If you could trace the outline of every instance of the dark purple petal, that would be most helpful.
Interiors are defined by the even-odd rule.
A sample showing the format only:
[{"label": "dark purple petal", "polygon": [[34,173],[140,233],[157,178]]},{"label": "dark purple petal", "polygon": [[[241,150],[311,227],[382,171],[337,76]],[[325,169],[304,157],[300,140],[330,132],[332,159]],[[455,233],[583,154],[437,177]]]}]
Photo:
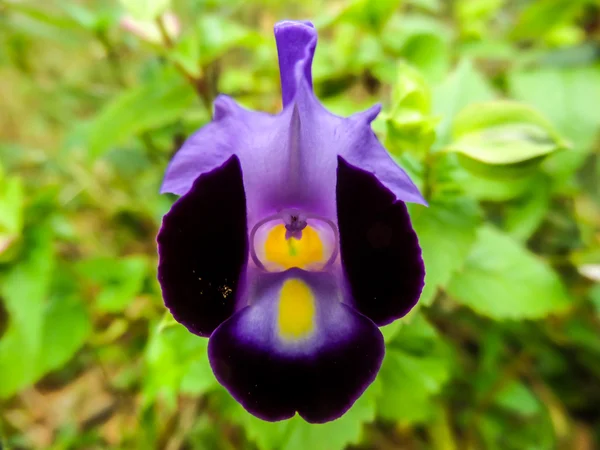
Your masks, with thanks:
[{"label": "dark purple petal", "polygon": [[[251,305],[240,311],[220,326],[209,339],[208,353],[212,368],[218,380],[245,409],[262,420],[275,421],[290,418],[297,412],[309,423],[321,423],[336,419],[346,412],[374,379],[380,367],[385,350],[382,335],[373,322],[341,302],[341,292],[331,274],[303,272],[296,268],[283,273],[262,274],[251,287]],[[279,299],[284,281],[296,278],[309,285],[315,297],[315,327],[308,336],[287,341],[278,329]]]},{"label": "dark purple petal", "polygon": [[366,171],[352,166],[339,156],[337,173],[337,208],[341,257],[356,309],[380,326],[388,324],[408,313],[417,302],[424,285],[425,270],[417,237],[412,227],[406,206],[372,174]]},{"label": "dark purple petal", "polygon": [[159,257],[158,277],[165,303],[175,318],[192,332],[204,336],[209,336],[217,326],[233,314],[239,287],[239,279],[248,257],[246,218],[246,204],[240,162],[234,155],[221,166],[199,176],[188,193],[177,200],[169,212],[164,216],[162,226],[157,237]]},{"label": "dark purple petal", "polygon": [[278,53],[282,94],[282,100],[284,107],[294,99],[298,85],[297,63],[302,66],[298,68],[310,88],[312,88],[312,82],[311,65],[317,42],[317,34],[312,23],[308,22],[287,21],[283,21],[276,24],[274,31]]}]

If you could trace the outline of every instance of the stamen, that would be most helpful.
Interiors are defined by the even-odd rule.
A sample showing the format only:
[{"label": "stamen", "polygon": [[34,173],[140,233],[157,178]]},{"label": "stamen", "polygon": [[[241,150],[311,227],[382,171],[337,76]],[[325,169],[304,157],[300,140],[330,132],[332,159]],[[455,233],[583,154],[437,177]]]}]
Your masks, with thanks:
[{"label": "stamen", "polygon": [[[277,214],[264,218],[255,225],[251,231],[250,236],[250,247],[251,257],[255,265],[259,268],[265,271],[270,271],[261,260],[256,251],[256,235],[260,228],[269,222],[278,222],[285,226],[285,238],[288,242],[289,255],[293,257],[299,256],[299,251],[296,247],[302,239],[304,230],[309,226],[311,234],[308,236],[314,236],[316,231],[319,227],[310,227],[310,222],[314,225],[320,223],[325,224],[330,228],[333,235],[333,243],[330,256],[324,264],[316,270],[324,270],[332,264],[336,260],[339,250],[339,237],[337,227],[334,222],[324,217],[306,213],[296,210],[284,210]],[[297,267],[304,268],[303,263],[307,262],[300,259]],[[276,226],[270,229],[272,233],[276,228]],[[311,263],[311,270],[315,270]],[[296,264],[293,260],[291,264]],[[284,266],[289,263],[283,263]]]},{"label": "stamen", "polygon": [[286,229],[290,234],[286,233],[286,240],[293,236],[298,238],[297,239],[301,238],[302,231],[307,225],[306,216],[300,212],[296,211],[285,211],[281,213]]}]

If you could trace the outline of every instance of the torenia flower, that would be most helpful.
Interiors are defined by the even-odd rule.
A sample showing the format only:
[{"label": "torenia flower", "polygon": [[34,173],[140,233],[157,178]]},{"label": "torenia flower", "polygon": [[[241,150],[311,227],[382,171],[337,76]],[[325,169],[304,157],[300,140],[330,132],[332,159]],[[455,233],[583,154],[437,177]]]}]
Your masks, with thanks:
[{"label": "torenia flower", "polygon": [[404,202],[425,203],[417,188],[381,145],[369,125],[380,111],[380,105],[345,119],[329,113],[312,92],[311,65],[318,37],[311,23],[284,21],[275,26],[282,90],[283,110],[275,115],[246,110],[224,95],[215,100],[213,121],[187,139],[168,167],[162,191],[182,195],[165,216],[158,237],[159,259],[158,275],[165,303],[177,321],[199,336],[209,337],[208,357],[216,378],[247,411],[269,422],[290,418],[297,412],[309,423],[323,423],[337,418],[346,412],[376,377],[384,355],[384,342],[379,328],[405,315],[417,302],[423,286],[424,270],[420,248]]}]

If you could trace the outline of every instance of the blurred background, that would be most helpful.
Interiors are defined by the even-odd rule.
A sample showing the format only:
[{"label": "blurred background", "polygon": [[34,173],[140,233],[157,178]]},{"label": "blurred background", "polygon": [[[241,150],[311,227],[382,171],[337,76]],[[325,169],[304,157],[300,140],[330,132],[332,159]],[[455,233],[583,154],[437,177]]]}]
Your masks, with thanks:
[{"label": "blurred background", "polygon": [[[600,448],[600,136],[600,0],[289,0],[0,0],[0,439],[8,449],[159,449],[258,450],[425,449],[590,450]],[[191,335],[165,312],[156,278],[156,232],[175,197],[157,193],[169,159],[190,133],[210,120],[212,99],[223,91],[248,107],[277,113],[281,106],[273,24],[281,19],[311,19],[321,35],[314,63],[314,89],[327,107],[345,116],[381,101],[385,108],[373,127],[394,157],[414,177],[430,203],[429,209],[413,204],[410,211],[422,245],[427,269],[427,284],[418,307],[405,318],[384,328],[388,352],[378,378],[345,416],[326,425],[309,425],[298,418],[272,425],[251,417],[216,383],[206,359],[207,340]]]}]

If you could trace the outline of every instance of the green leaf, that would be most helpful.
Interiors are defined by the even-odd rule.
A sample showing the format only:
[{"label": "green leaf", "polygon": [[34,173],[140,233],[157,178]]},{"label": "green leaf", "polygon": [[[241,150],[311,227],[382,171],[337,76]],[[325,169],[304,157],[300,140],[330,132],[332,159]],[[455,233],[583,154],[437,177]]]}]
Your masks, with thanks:
[{"label": "green leaf", "polygon": [[471,170],[467,175],[463,185],[473,198],[484,201],[501,202],[511,200],[522,196],[528,192],[537,178],[535,173],[529,176],[514,177],[498,176],[497,172],[494,177],[490,177],[489,172],[486,172],[486,177],[479,176]]},{"label": "green leaf", "polygon": [[531,184],[527,195],[507,205],[504,225],[508,233],[515,238],[521,241],[525,241],[529,239],[538,228],[544,219],[550,207],[551,191],[550,181],[540,173]]},{"label": "green leaf", "polygon": [[179,40],[175,48],[169,52],[169,57],[174,61],[179,64],[185,69],[186,73],[193,75],[195,77],[200,77],[202,73],[201,62],[201,42],[200,44],[201,38],[197,33],[190,33]]},{"label": "green leaf", "polygon": [[422,76],[429,82],[436,82],[441,80],[449,70],[450,64],[450,47],[453,33],[451,28],[443,23],[428,16],[417,14],[392,15],[381,36],[382,43],[387,53],[391,52],[396,56],[416,67],[422,72]]},{"label": "green leaf", "polygon": [[82,27],[89,30],[94,30],[98,28],[99,24],[106,14],[107,13],[98,13],[97,11],[93,11],[77,4],[68,4],[66,3],[61,5],[61,7],[67,15]]},{"label": "green leaf", "polygon": [[155,19],[167,10],[171,4],[171,0],[120,0],[121,3],[131,15],[138,19],[147,20],[151,20]]},{"label": "green leaf", "polygon": [[316,450],[332,450],[343,449],[352,444],[360,444],[362,436],[362,424],[374,421],[376,407],[375,398],[380,386],[375,382],[344,416],[332,422],[317,425],[309,424],[298,417],[291,419],[292,423],[286,441],[280,450],[304,450],[308,448]]},{"label": "green leaf", "polygon": [[216,15],[202,14],[198,21],[195,29],[199,47],[198,51],[200,59],[199,63],[203,66],[222,56],[234,47],[240,47],[251,48],[256,46],[263,41],[261,35],[252,30],[237,23]]},{"label": "green leaf", "polygon": [[54,295],[47,306],[44,315],[44,323],[42,337],[43,349],[40,353],[40,359],[38,367],[38,375],[57,369],[67,362],[86,341],[92,330],[90,319],[86,310],[80,299],[73,297],[63,297]]},{"label": "green leaf", "polygon": [[586,4],[588,0],[538,0],[529,4],[520,15],[516,24],[512,31],[512,36],[517,39],[523,39],[527,38],[539,40],[540,36],[543,36],[551,32],[560,25],[573,20]]},{"label": "green leaf", "polygon": [[442,118],[437,127],[437,135],[438,137],[435,148],[439,148],[445,145],[450,141],[451,127],[455,115],[461,110],[471,103],[488,101],[494,98],[495,94],[485,77],[478,72],[471,61],[464,59],[459,64],[443,83],[435,87],[433,93],[433,113]]},{"label": "green leaf", "polygon": [[387,128],[386,146],[391,152],[399,155],[408,149],[412,149],[417,154],[422,154],[431,147],[435,139],[435,127],[438,119],[431,117],[431,95],[429,87],[419,71],[407,64],[400,64],[398,68],[398,76],[392,92],[392,108],[390,113],[385,115],[385,120]]},{"label": "green leaf", "polygon": [[428,80],[433,81],[442,79],[448,70],[450,65],[450,44],[445,40],[434,34],[422,34],[414,36],[407,40],[402,51],[402,56],[409,62],[425,73]]},{"label": "green leaf", "polygon": [[20,237],[23,226],[23,218],[24,200],[23,185],[21,179],[16,177],[6,177],[0,169],[0,263],[9,260],[13,257],[15,252],[8,250],[15,249],[14,244]]},{"label": "green leaf", "polygon": [[511,73],[508,77],[510,92],[513,97],[532,105],[545,115],[565,138],[574,145],[570,152],[556,153],[543,164],[551,173],[563,175],[567,178],[582,164],[590,151],[600,129],[600,108],[595,107],[600,101],[600,66],[590,66],[588,67],[560,68],[546,68],[530,71],[520,71]]},{"label": "green leaf", "polygon": [[458,0],[453,8],[462,34],[468,37],[479,39],[486,35],[490,26],[490,22],[498,13],[500,9],[504,6],[505,0]]},{"label": "green leaf", "polygon": [[200,395],[215,387],[217,383],[208,362],[207,351],[208,339],[197,336],[189,332],[186,328],[179,324],[167,327],[151,326],[152,331],[145,351],[146,373],[144,379],[143,395],[145,404],[150,404],[160,395],[174,408],[177,394],[181,391],[193,395]]},{"label": "green leaf", "polygon": [[595,309],[597,316],[600,317],[600,283],[596,283],[591,289],[589,293],[589,296]]},{"label": "green leaf", "polygon": [[458,152],[480,162],[493,165],[513,164],[522,162],[546,155],[566,145],[548,121],[534,109],[526,105],[516,102],[503,100],[469,105],[456,116],[453,125],[453,140],[446,150]]},{"label": "green leaf", "polygon": [[[385,24],[400,6],[401,0],[382,0],[375,2],[368,0],[351,0],[340,12],[337,16],[330,18],[336,21],[349,22],[368,29],[376,33],[380,33]],[[319,25],[329,25],[331,22]]]},{"label": "green leaf", "polygon": [[523,416],[532,416],[540,412],[541,406],[539,401],[527,386],[522,383],[517,381],[513,381],[500,390],[495,397],[495,402],[500,406],[508,410],[516,412]]},{"label": "green leaf", "polygon": [[570,305],[571,301],[559,277],[550,267],[511,238],[491,226],[483,226],[478,231],[477,240],[462,271],[455,275],[448,286],[448,293],[461,303],[481,314],[497,319],[531,319],[544,317],[551,313],[561,313]]},{"label": "green leaf", "polygon": [[2,278],[0,292],[5,308],[8,313],[8,326],[0,342],[0,398],[7,398],[22,388],[34,382],[40,374],[38,369],[44,326],[44,305],[49,289],[54,259],[50,232],[42,227],[33,232],[26,243],[26,254],[23,260],[17,262]]},{"label": "green leaf", "polygon": [[390,324],[380,327],[380,330],[384,338],[384,342],[390,342],[400,330],[403,325],[403,320],[396,320]]},{"label": "green leaf", "polygon": [[100,157],[110,149],[141,132],[176,121],[195,100],[195,93],[182,76],[167,70],[154,79],[126,91],[108,103],[94,119],[89,130],[89,153],[92,158]]},{"label": "green leaf", "polygon": [[517,180],[529,178],[535,175],[539,171],[540,165],[546,156],[545,154],[525,161],[507,164],[491,164],[479,161],[462,153],[458,153],[458,160],[461,166],[465,168],[468,172],[484,179],[505,181],[511,183]]},{"label": "green leaf", "polygon": [[442,8],[442,0],[407,0],[406,3],[415,7],[417,7],[429,12],[434,13],[439,13]]},{"label": "green leaf", "polygon": [[462,267],[475,240],[477,228],[481,220],[480,213],[476,203],[464,197],[464,198],[432,200],[428,208],[418,207],[411,207],[411,219],[418,236],[426,269],[425,286],[419,301],[426,305],[431,304],[438,290],[445,287],[455,272]]},{"label": "green leaf", "polygon": [[77,266],[78,272],[89,281],[98,292],[95,298],[94,306],[100,311],[107,312],[116,312],[123,311],[134,299],[141,290],[147,273],[148,267],[145,257],[139,256],[131,256],[117,260],[112,257],[97,257],[82,261]]},{"label": "green leaf", "polygon": [[407,423],[422,422],[431,417],[435,412],[434,396],[440,392],[443,386],[449,380],[451,369],[451,361],[448,350],[441,340],[436,331],[421,315],[417,315],[412,322],[403,326],[392,342],[387,345],[385,358],[378,379],[381,383],[383,395],[378,398],[377,405],[378,415],[384,419]]},{"label": "green leaf", "polygon": [[427,115],[431,112],[431,92],[429,87],[421,72],[409,64],[403,63],[399,63],[397,71],[397,77],[392,92],[392,109],[390,115],[394,117],[406,111]]},{"label": "green leaf", "polygon": [[260,450],[304,450],[308,448],[316,450],[343,450],[347,445],[360,443],[362,436],[362,424],[375,420],[376,404],[376,399],[380,392],[380,386],[377,379],[355,403],[346,414],[334,421],[323,424],[309,424],[297,415],[289,420],[275,423],[265,422],[249,414],[227,394],[221,393],[222,400],[225,404],[224,410],[228,417],[244,427],[249,439],[255,442]]},{"label": "green leaf", "polygon": [[201,395],[211,390],[217,386],[217,382],[215,378],[211,367],[208,360],[207,356],[204,355],[197,359],[190,361],[186,366],[181,379],[180,389],[182,393],[195,396]]}]

